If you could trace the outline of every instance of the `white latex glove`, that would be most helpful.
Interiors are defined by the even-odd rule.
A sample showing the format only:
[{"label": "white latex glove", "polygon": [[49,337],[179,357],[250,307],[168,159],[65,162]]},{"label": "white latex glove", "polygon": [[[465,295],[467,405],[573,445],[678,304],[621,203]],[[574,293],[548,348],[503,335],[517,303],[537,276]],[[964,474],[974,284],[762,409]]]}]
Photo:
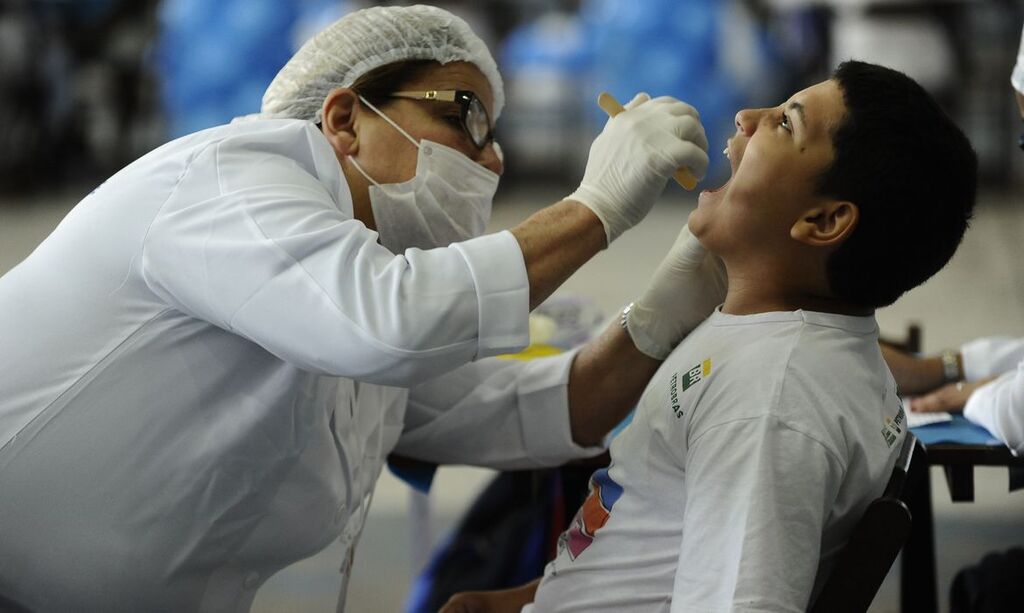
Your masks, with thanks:
[{"label": "white latex glove", "polygon": [[682,339],[712,313],[715,308],[724,301],[727,288],[726,271],[721,259],[707,251],[689,231],[686,224],[666,256],[657,268],[647,288],[626,315],[626,328],[635,345],[642,353],[659,360],[665,359]]},{"label": "white latex glove", "polygon": [[678,168],[687,167],[697,179],[704,177],[708,164],[708,143],[697,111],[689,105],[670,97],[651,98],[642,92],[625,106],[625,111],[610,119],[592,144],[584,176],[579,188],[567,198],[580,202],[592,210],[602,222],[609,244],[623,232],[640,222],[648,213],[669,179]]}]

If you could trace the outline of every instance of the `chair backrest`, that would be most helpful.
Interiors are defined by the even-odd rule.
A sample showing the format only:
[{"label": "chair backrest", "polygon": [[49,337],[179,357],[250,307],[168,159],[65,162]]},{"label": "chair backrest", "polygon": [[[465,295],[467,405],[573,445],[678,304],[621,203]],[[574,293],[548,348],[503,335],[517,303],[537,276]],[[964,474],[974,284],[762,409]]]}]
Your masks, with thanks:
[{"label": "chair backrest", "polygon": [[896,465],[882,496],[872,502],[852,531],[847,543],[839,554],[829,577],[809,612],[814,613],[863,613],[867,611],[879,588],[910,533],[911,515],[904,501],[905,497],[904,486],[916,456],[918,464],[924,461],[924,450],[912,433],[907,432]]},{"label": "chair backrest", "polygon": [[922,330],[920,325],[916,324],[910,324],[907,329],[906,335],[904,339],[898,340],[891,337],[879,337],[880,343],[890,346],[902,352],[913,354],[920,354],[922,345]]}]

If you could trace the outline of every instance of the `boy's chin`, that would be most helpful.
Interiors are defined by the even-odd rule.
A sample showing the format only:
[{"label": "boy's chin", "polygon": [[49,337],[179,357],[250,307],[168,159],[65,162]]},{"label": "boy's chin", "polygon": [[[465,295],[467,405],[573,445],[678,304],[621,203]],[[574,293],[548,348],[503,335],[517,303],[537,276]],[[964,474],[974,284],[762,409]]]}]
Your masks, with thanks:
[{"label": "boy's chin", "polygon": [[700,213],[699,209],[695,209],[689,215],[687,221],[687,225],[690,232],[705,249],[714,252],[707,235],[708,226],[707,222]]}]

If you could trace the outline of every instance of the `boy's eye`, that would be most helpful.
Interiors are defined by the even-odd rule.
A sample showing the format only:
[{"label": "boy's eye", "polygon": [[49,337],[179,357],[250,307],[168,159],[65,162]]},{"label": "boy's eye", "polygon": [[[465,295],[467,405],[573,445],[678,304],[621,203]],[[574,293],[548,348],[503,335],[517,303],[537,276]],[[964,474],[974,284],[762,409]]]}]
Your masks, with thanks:
[{"label": "boy's eye", "polygon": [[783,129],[792,132],[792,127],[790,123],[790,120],[787,114],[783,113],[781,118],[780,125]]}]

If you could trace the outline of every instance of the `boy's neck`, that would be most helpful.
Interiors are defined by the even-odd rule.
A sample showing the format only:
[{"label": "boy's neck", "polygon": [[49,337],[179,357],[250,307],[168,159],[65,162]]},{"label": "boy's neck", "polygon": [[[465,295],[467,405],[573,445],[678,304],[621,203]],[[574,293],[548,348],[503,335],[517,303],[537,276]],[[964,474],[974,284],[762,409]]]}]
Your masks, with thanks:
[{"label": "boy's neck", "polygon": [[722,309],[723,313],[735,315],[747,315],[768,312],[803,310],[854,316],[867,316],[873,314],[873,309],[851,304],[814,288],[800,287],[786,282],[782,279],[761,273],[750,275],[736,274],[729,270],[728,290]]}]

